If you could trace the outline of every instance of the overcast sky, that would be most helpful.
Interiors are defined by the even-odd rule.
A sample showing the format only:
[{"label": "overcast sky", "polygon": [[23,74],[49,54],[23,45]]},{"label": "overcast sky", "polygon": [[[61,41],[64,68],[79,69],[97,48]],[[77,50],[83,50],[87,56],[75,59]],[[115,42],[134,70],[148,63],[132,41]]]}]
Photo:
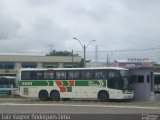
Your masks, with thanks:
[{"label": "overcast sky", "polygon": [[[96,57],[95,52],[95,46],[99,47],[98,48],[98,53],[97,57],[99,61],[101,60],[105,61],[107,54],[105,51],[114,51],[109,53],[110,59],[116,59],[139,58],[148,58],[155,61],[160,61],[160,0],[0,0],[0,54],[11,54],[28,53],[43,54],[47,53],[51,49],[62,50],[66,50],[70,51],[73,49],[75,53],[80,53],[82,56],[83,50],[78,41],[74,40],[73,37],[77,38],[82,42],[80,43],[87,45],[92,39],[97,41],[92,43],[87,47],[87,58],[95,61]],[[118,51],[120,50],[125,50],[122,52]]]}]

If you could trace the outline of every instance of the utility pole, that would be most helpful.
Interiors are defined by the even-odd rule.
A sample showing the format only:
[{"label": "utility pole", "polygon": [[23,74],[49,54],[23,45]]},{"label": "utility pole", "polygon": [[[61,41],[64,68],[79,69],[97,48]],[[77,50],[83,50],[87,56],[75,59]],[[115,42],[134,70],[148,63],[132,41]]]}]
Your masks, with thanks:
[{"label": "utility pole", "polygon": [[107,51],[107,67],[109,67],[109,53]]},{"label": "utility pole", "polygon": [[72,64],[74,61],[73,50],[72,51]]},{"label": "utility pole", "polygon": [[85,69],[86,65],[86,51],[87,47],[93,42],[97,40],[91,40],[86,46],[85,44],[83,45],[79,39],[75,38],[72,38],[76,40],[77,40],[83,49],[84,55],[84,60],[83,62],[84,66]]},{"label": "utility pole", "polygon": [[109,67],[110,62],[110,58],[113,53],[113,51],[107,51],[107,67]]},{"label": "utility pole", "polygon": [[96,44],[95,49],[96,49],[95,52],[95,57],[96,67],[98,67],[98,48]]}]

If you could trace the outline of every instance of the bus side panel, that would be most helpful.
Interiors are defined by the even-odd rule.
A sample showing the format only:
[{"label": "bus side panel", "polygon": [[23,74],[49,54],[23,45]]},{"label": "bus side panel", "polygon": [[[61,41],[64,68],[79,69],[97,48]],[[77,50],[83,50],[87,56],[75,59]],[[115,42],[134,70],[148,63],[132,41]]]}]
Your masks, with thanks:
[{"label": "bus side panel", "polygon": [[94,87],[96,86],[89,87],[85,86],[75,86],[77,87],[72,87],[72,92],[61,92],[60,94],[62,99],[63,98],[97,98],[98,94],[99,91],[102,90],[106,90],[107,92],[106,88],[102,87],[96,87],[98,86]]},{"label": "bus side panel", "polygon": [[42,90],[46,90],[48,93],[50,97],[50,93],[52,90],[56,90],[59,91],[59,88],[57,87],[49,86],[45,87],[47,86],[21,86],[20,89],[20,96],[26,97],[30,97],[37,98],[39,97],[39,92]]}]

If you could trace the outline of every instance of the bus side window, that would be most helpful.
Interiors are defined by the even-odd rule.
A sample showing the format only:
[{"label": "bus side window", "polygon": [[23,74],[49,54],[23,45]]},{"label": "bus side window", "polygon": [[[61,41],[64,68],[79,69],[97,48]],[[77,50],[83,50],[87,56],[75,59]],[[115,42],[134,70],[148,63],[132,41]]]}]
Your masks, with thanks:
[{"label": "bus side window", "polygon": [[154,75],[154,84],[160,84],[160,75]]},{"label": "bus side window", "polygon": [[75,71],[74,74],[74,79],[80,79],[80,72],[79,71]]},{"label": "bus side window", "polygon": [[34,78],[32,77],[36,75],[33,75],[33,72],[31,71],[22,71],[21,76],[21,80],[30,80]]},{"label": "bus side window", "polygon": [[68,71],[68,79],[80,79],[80,75],[78,74],[81,72],[77,71]]},{"label": "bus side window", "polygon": [[37,80],[43,80],[43,72],[42,71],[38,71],[36,72]]},{"label": "bus side window", "polygon": [[95,79],[105,79],[106,76],[105,71],[101,70],[96,70],[95,73]]},{"label": "bus side window", "polygon": [[74,71],[68,71],[68,79],[74,79]]},{"label": "bus side window", "polygon": [[47,80],[53,80],[54,78],[54,72],[52,71],[45,71],[44,74],[44,79]]},{"label": "bus side window", "polygon": [[29,71],[30,75],[29,81],[30,80],[37,80],[37,76],[36,71]]},{"label": "bus side window", "polygon": [[81,71],[81,79],[93,79],[94,77],[94,76],[93,72],[94,74],[93,70],[83,70],[85,71]]},{"label": "bus side window", "polygon": [[120,77],[120,76],[119,72],[112,70],[108,72],[108,78],[116,78]]},{"label": "bus side window", "polygon": [[67,79],[66,71],[56,71],[56,79]]}]

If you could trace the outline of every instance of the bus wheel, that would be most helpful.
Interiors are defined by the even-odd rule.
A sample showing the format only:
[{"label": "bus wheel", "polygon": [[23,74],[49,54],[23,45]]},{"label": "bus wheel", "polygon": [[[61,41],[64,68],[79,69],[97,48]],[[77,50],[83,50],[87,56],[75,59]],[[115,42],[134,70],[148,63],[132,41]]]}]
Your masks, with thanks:
[{"label": "bus wheel", "polygon": [[43,90],[39,92],[39,99],[43,101],[44,101],[48,100],[49,96],[48,97],[48,92],[44,90]]},{"label": "bus wheel", "polygon": [[60,99],[60,95],[58,91],[53,91],[50,93],[50,97],[52,101],[59,101]]},{"label": "bus wheel", "polygon": [[98,97],[99,98],[101,102],[105,102],[109,100],[109,96],[108,92],[104,91],[100,91],[102,92],[99,92]]}]

